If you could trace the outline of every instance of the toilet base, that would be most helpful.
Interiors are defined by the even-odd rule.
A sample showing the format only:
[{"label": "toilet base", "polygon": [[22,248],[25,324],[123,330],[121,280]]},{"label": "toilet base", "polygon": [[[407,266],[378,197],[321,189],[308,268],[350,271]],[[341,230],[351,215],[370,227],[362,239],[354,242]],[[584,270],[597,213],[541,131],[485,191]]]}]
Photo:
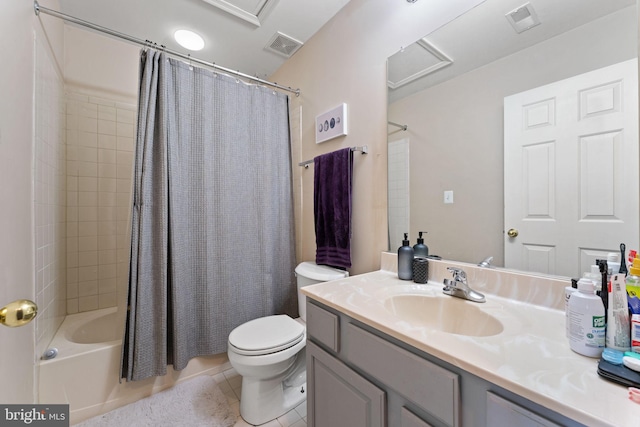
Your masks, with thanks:
[{"label": "toilet base", "polygon": [[305,401],[307,389],[306,382],[296,386],[285,386],[281,379],[267,380],[257,380],[249,378],[243,378],[240,405],[240,414],[245,421],[254,425],[259,425],[275,419],[283,415],[296,407]]}]

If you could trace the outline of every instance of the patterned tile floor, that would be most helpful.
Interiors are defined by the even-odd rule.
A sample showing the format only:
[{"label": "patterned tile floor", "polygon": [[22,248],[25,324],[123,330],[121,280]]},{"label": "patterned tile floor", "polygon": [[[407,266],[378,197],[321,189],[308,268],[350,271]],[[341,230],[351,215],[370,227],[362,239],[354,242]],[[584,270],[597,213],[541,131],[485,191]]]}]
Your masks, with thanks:
[{"label": "patterned tile floor", "polygon": [[[239,414],[241,387],[242,377],[232,368],[213,376],[226,396],[232,409],[238,414],[238,420],[234,427],[251,427],[252,425],[243,420]],[[306,418],[306,401],[277,419],[261,425],[260,427],[307,427]]]}]

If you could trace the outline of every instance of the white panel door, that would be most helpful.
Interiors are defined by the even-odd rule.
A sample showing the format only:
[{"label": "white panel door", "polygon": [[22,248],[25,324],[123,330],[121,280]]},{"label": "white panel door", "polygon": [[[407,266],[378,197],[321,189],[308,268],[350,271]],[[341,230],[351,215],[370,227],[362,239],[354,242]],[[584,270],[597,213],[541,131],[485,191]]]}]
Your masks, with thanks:
[{"label": "white panel door", "polygon": [[[640,234],[638,211],[639,177],[637,63],[634,59],[504,98],[505,267],[571,277],[581,276],[597,258],[604,258],[608,252],[618,252],[620,243],[626,243],[627,248],[637,249]],[[516,230],[517,236],[509,236],[508,230]]]},{"label": "white panel door", "polygon": [[[34,270],[32,242],[32,163],[33,127],[32,114],[34,93],[33,70],[34,44],[33,27],[38,20],[33,13],[33,5],[26,2],[0,2],[0,27],[5,36],[11,34],[11,47],[6,44],[6,51],[12,58],[12,65],[0,71],[0,206],[0,308],[15,300],[24,298],[36,300],[34,281]],[[27,404],[35,402],[34,387],[34,366],[36,362],[35,345],[35,322],[16,328],[0,327],[0,404]],[[0,419],[5,420],[4,412]],[[8,421],[7,424],[20,424]]]}]

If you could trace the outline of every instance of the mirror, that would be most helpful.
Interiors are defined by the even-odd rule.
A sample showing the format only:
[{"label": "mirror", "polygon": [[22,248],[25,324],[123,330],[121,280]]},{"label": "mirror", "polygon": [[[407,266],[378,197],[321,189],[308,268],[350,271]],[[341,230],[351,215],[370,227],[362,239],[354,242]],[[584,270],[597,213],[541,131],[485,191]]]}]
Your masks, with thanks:
[{"label": "mirror", "polygon": [[[574,277],[581,276],[586,266],[611,251],[618,251],[619,242],[625,242],[628,249],[639,249],[637,195],[628,200],[635,213],[629,232],[623,238],[606,228],[595,233],[601,235],[613,234],[617,244],[604,247],[576,247],[569,261],[552,264],[545,253],[522,265],[508,265],[505,254],[514,239],[506,235],[511,226],[505,224],[505,137],[505,98],[622,62],[638,63],[638,18],[636,0],[522,0],[487,0],[470,11],[413,44],[402,49],[388,59],[389,225],[390,252],[395,252],[401,243],[403,233],[410,232],[411,245],[415,244],[419,231],[426,231],[425,240],[432,254],[448,259],[476,264],[490,256],[494,257],[491,265],[540,273]],[[550,203],[560,204],[568,195],[581,193],[578,189],[556,193]],[[638,156],[631,152],[635,169],[629,192],[636,193]],[[584,159],[565,159],[578,166]],[[633,125],[637,145],[637,113]]]}]

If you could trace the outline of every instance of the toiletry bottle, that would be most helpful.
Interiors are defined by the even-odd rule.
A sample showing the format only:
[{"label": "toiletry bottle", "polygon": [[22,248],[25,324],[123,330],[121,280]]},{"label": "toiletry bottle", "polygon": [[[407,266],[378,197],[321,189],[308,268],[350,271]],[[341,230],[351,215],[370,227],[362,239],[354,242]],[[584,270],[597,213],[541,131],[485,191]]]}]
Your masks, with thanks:
[{"label": "toiletry bottle", "polygon": [[571,279],[571,286],[565,287],[565,294],[564,298],[565,306],[565,321],[566,337],[569,338],[569,301],[572,294],[577,291],[577,287],[578,279]]},{"label": "toiletry bottle", "polygon": [[601,282],[601,277],[602,277],[599,271],[599,266],[596,264],[590,266],[590,271],[585,273],[583,277],[586,278],[590,279],[594,282],[596,290],[600,290],[602,281]]},{"label": "toiletry bottle", "polygon": [[600,291],[599,295],[603,303],[604,308],[605,312],[605,325],[607,321],[608,305],[608,294],[609,296],[608,287],[609,281],[607,260],[598,260],[597,262],[601,276],[601,284]]},{"label": "toiletry bottle", "polygon": [[412,266],[414,255],[414,249],[410,246],[410,242],[408,239],[408,233],[404,233],[404,237],[403,244],[398,250],[398,257],[397,255],[398,263],[398,277],[403,280],[412,280]]},{"label": "toiletry bottle", "polygon": [[605,313],[603,304],[601,299],[595,295],[595,288],[594,283],[590,280],[582,278],[578,283],[578,292],[573,293],[569,301],[570,333],[569,340],[571,349],[580,354],[590,357],[600,357],[605,346]]},{"label": "toiletry bottle", "polygon": [[630,324],[626,289],[625,286],[625,274],[616,273],[612,275],[608,285],[608,303],[606,321],[606,332],[605,347],[623,352],[631,351]]},{"label": "toiletry bottle", "polygon": [[608,253],[607,256],[608,275],[611,276],[620,273],[621,263],[619,260],[620,255],[617,253]]},{"label": "toiletry bottle", "polygon": [[414,254],[415,257],[424,257],[428,256],[429,252],[428,246],[424,245],[424,240],[422,236],[424,232],[425,234],[428,232],[419,231],[419,235],[417,239],[417,244],[413,246]]},{"label": "toiletry bottle", "polygon": [[631,324],[630,326],[631,330],[631,346],[633,352],[640,353],[640,314],[631,314]]},{"label": "toiletry bottle", "polygon": [[625,283],[629,311],[631,315],[636,314],[640,314],[640,258],[635,258],[629,269],[629,273],[626,278]]}]

